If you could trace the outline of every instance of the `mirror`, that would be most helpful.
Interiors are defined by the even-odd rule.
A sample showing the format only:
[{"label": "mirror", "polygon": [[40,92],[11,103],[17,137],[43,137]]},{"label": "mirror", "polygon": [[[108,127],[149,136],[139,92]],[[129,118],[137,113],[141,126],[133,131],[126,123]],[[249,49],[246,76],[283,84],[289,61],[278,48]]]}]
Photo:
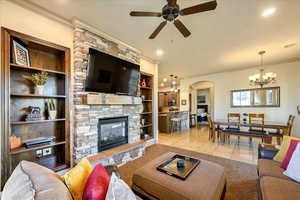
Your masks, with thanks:
[{"label": "mirror", "polygon": [[280,87],[273,87],[269,88],[259,88],[255,89],[239,90],[235,90],[231,91],[231,106],[234,107],[280,107]]}]

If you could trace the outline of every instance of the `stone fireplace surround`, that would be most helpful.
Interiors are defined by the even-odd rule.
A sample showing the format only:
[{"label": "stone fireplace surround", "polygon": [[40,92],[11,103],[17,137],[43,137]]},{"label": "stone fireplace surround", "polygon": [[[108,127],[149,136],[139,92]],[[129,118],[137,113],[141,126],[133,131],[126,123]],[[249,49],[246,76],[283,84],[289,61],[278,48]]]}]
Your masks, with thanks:
[{"label": "stone fireplace surround", "polygon": [[[85,105],[83,102],[83,96],[87,94],[84,90],[84,85],[87,73],[88,57],[89,48],[93,48],[134,63],[139,64],[140,60],[140,53],[123,44],[119,44],[111,40],[105,38],[84,28],[81,24],[74,23],[74,58],[73,91],[74,117],[73,152],[72,150],[74,162],[76,162],[85,157],[94,156],[98,154],[98,121],[102,118],[108,118],[128,116],[128,144],[138,143],[139,145],[124,150],[108,157],[104,157],[100,162],[107,164],[116,164],[120,165],[143,155],[144,151],[144,144],[140,142],[140,114],[142,113],[143,109],[142,101],[140,97],[119,96],[110,94],[100,94],[102,105]],[[110,99],[116,99],[120,99],[120,104],[115,102],[110,102]],[[124,105],[124,99],[126,103]]]}]

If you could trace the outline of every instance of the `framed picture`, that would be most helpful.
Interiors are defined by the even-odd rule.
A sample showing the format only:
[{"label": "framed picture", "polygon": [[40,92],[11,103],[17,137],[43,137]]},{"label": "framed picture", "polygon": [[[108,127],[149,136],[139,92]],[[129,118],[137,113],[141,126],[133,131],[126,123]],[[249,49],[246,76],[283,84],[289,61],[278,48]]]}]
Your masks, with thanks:
[{"label": "framed picture", "polygon": [[181,105],[186,105],[187,104],[187,100],[181,100]]},{"label": "framed picture", "polygon": [[30,66],[29,56],[28,49],[27,49],[23,46],[14,40],[13,41],[13,59],[15,64],[26,66]]}]

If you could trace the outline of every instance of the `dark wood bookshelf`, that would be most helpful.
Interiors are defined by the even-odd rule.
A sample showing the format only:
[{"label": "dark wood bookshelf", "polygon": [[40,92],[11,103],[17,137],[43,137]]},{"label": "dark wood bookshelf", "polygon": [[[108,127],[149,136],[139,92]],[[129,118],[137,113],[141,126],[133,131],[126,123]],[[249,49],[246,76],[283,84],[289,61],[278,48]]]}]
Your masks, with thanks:
[{"label": "dark wood bookshelf", "polygon": [[11,63],[10,64],[11,69],[29,70],[30,72],[30,70],[37,71],[44,71],[50,73],[58,74],[61,75],[65,75],[66,73],[64,72],[53,70],[46,69],[37,67],[25,66]]},{"label": "dark wood bookshelf", "polygon": [[[69,120],[70,106],[70,94],[69,90],[70,78],[70,49],[65,47],[2,27],[1,30],[1,45],[2,49],[1,54],[2,74],[1,90],[2,106],[2,119],[1,124],[2,130],[1,134],[2,142],[2,169],[1,174],[2,179],[1,183],[4,184],[14,169],[20,161],[25,160],[38,163],[56,171],[68,168],[72,166],[72,161],[70,151],[70,125]],[[22,145],[25,140],[34,139],[40,137],[55,137],[57,141],[50,144],[29,148],[22,146],[17,148],[11,149],[10,139],[11,135],[20,138]],[[44,72],[48,72],[48,81],[44,87],[44,95],[38,95],[33,92],[33,83],[24,77],[30,76],[34,73]],[[15,64],[13,53],[13,41],[15,41],[28,50],[30,66]],[[39,107],[41,109],[42,119],[35,121],[25,121],[29,106]],[[57,113],[56,119],[48,120],[46,105],[47,99],[53,99]],[[46,149],[51,148],[51,155],[45,154],[38,157],[37,151]]]},{"label": "dark wood bookshelf", "polygon": [[[153,129],[153,90],[152,91],[153,85],[153,76],[154,75],[142,72],[141,71],[140,84],[140,89],[142,100],[144,110],[142,114],[141,112],[141,133],[142,131],[141,138],[143,139],[148,138],[152,139],[154,138]],[[142,82],[146,82],[146,86],[142,86]],[[144,126],[142,122],[142,121],[144,121]],[[148,135],[148,137],[144,137],[147,135]]]},{"label": "dark wood bookshelf", "polygon": [[13,97],[22,97],[27,98],[25,97],[32,98],[66,98],[66,96],[64,95],[45,95],[29,94],[13,93],[10,95]]},{"label": "dark wood bookshelf", "polygon": [[55,119],[53,120],[44,120],[28,121],[13,121],[9,123],[12,125],[17,125],[30,124],[41,123],[56,122],[60,121],[64,121],[67,119]]},{"label": "dark wood bookshelf", "polygon": [[60,145],[66,144],[66,141],[61,141],[57,142],[54,142],[50,144],[42,145],[30,148],[21,147],[11,150],[10,154],[17,154],[26,152],[33,151],[46,148],[55,146]]}]

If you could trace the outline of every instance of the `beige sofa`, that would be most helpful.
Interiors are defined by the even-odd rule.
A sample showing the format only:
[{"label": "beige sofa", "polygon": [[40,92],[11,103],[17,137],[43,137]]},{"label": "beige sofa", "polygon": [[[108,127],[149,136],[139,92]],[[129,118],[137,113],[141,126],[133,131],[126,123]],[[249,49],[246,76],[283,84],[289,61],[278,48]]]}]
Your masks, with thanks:
[{"label": "beige sofa", "polygon": [[[31,162],[25,161],[21,161],[14,171],[9,179],[6,183],[3,190],[1,200],[63,200],[72,200],[72,197],[68,189],[64,183],[62,178],[54,172],[46,168]],[[111,171],[108,172],[111,173]]]},{"label": "beige sofa", "polygon": [[259,196],[261,200],[296,200],[300,199],[300,184],[290,179],[282,173],[285,171],[280,167],[280,163],[272,160],[263,159],[259,159],[258,162],[259,188],[260,195]]}]

